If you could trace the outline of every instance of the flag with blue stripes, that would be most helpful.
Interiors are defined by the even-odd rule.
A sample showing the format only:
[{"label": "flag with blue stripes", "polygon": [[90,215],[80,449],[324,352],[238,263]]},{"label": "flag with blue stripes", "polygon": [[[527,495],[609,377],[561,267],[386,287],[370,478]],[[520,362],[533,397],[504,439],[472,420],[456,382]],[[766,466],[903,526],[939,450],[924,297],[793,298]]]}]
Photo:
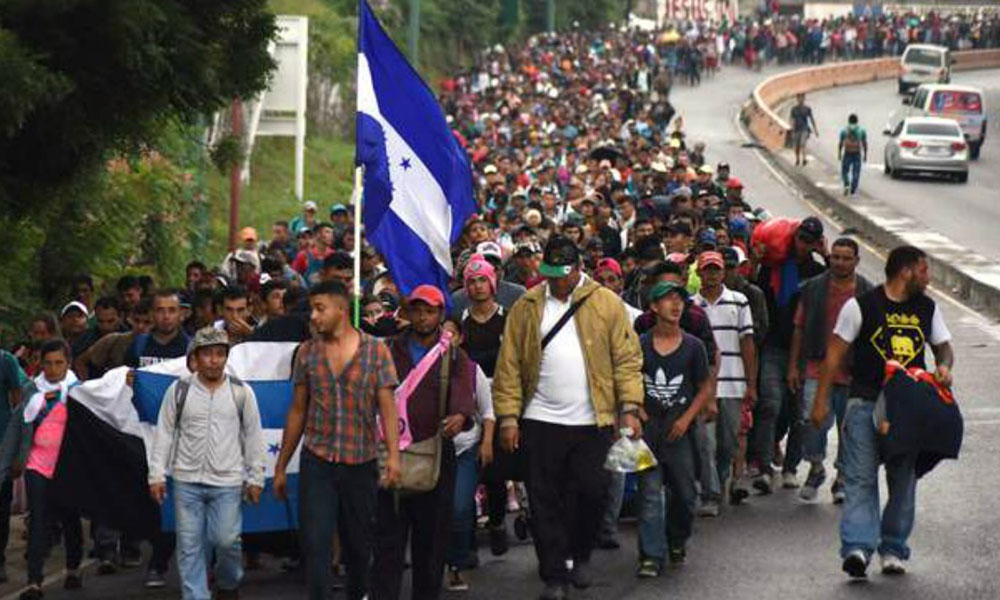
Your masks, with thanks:
[{"label": "flag with blue stripes", "polygon": [[419,284],[431,284],[446,290],[453,268],[450,250],[461,234],[465,221],[476,211],[471,170],[466,154],[449,128],[433,93],[396,47],[379,23],[365,0],[360,1],[358,68],[357,72],[356,163],[364,167],[363,214],[367,237],[386,259],[398,287],[406,295]]},{"label": "flag with blue stripes", "polygon": [[[227,364],[227,374],[238,377],[253,389],[258,404],[266,450],[266,486],[258,505],[243,503],[243,531],[249,534],[297,529],[299,449],[295,452],[286,470],[288,483],[288,501],[280,501],[274,496],[272,485],[274,468],[280,449],[286,415],[292,399],[291,367],[297,343],[261,342],[249,342],[232,347]],[[179,377],[189,374],[186,358],[178,358],[135,370],[131,388],[126,381],[128,369],[124,367],[109,372],[102,379],[85,383],[73,389],[70,396],[78,401],[98,417],[121,432],[142,438],[148,459],[155,427],[165,391]],[[169,492],[161,513],[161,526],[166,532],[174,529],[173,497]]]}]

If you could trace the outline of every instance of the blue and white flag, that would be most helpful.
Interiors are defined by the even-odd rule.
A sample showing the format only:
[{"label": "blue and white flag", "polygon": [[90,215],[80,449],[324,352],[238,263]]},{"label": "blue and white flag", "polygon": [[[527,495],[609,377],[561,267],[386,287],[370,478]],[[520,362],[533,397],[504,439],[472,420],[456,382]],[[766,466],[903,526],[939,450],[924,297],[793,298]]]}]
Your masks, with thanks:
[{"label": "blue and white flag", "polygon": [[376,19],[366,1],[360,0],[359,51],[357,75],[356,163],[365,167],[363,215],[367,238],[387,260],[395,282],[405,295],[420,284],[432,284],[445,291],[452,272],[451,247],[459,238],[465,222],[476,210],[473,194],[472,173],[466,154],[449,128],[433,93],[397,48]]},{"label": "blue and white flag", "polygon": [[[93,511],[97,513],[108,498],[133,497],[125,503],[133,508],[149,499],[144,467],[148,462],[154,432],[165,390],[179,377],[189,374],[186,358],[178,358],[135,370],[131,388],[126,382],[128,367],[121,367],[108,372],[104,377],[74,387],[70,393],[72,404],[56,477],[64,478],[63,490],[79,501],[84,494],[103,498]],[[241,379],[253,389],[259,408],[266,453],[266,486],[258,505],[243,504],[243,532],[248,533],[282,531],[297,528],[299,449],[295,453],[287,468],[288,502],[279,501],[274,495],[272,485],[275,464],[280,450],[286,415],[292,399],[291,367],[297,343],[248,342],[232,347],[227,364],[227,373]],[[107,473],[105,468],[116,454],[128,455],[129,440],[135,440],[135,446],[144,446],[146,462],[137,468],[119,468],[117,473]],[[166,531],[174,530],[173,497],[169,493],[161,512],[162,529]],[[79,489],[89,481],[90,489]],[[146,498],[135,498],[136,493],[143,494]]]}]

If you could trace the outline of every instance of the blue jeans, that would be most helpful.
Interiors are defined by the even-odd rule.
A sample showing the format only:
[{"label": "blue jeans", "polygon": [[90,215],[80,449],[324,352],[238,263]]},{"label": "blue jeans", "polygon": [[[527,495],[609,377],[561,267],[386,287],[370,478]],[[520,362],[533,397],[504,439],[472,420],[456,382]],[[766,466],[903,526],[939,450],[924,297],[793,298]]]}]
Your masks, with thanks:
[{"label": "blue jeans", "polygon": [[656,467],[639,473],[638,515],[639,553],[641,559],[652,559],[662,563],[666,556],[667,548],[684,548],[691,535],[696,501],[695,481],[696,477],[695,460],[696,442],[690,430],[685,437],[673,443],[664,443],[660,452],[660,464]]},{"label": "blue jeans", "polygon": [[714,431],[714,423],[707,423],[698,418],[693,425],[698,457],[698,477],[700,484],[701,499],[704,502],[721,500],[721,487],[716,466],[715,455],[716,445]]},{"label": "blue jeans", "polygon": [[839,473],[842,469],[842,460],[844,440],[842,431],[849,386],[834,384],[831,389],[830,398],[831,410],[827,414],[827,418],[819,429],[813,426],[811,422],[811,416],[819,380],[807,378],[803,386],[802,421],[802,432],[804,458],[812,464],[821,464],[825,460],[826,454],[828,433],[835,421],[838,433],[838,447],[835,467]]},{"label": "blue jeans", "polygon": [[450,566],[463,570],[472,568],[475,563],[473,552],[474,532],[476,514],[475,491],[478,484],[478,443],[457,457],[456,477],[450,541],[446,555],[446,563]]},{"label": "blue jeans", "polygon": [[862,550],[869,559],[876,550],[882,555],[890,554],[904,560],[911,556],[907,541],[913,527],[915,515],[915,455],[902,457],[885,464],[889,498],[880,520],[880,506],[878,480],[879,462],[876,431],[873,421],[874,402],[852,397],[847,403],[844,422],[843,467],[846,498],[840,526],[842,558],[854,550]]},{"label": "blue jeans", "polygon": [[213,552],[216,559],[215,572],[216,586],[221,590],[236,590],[243,576],[241,547],[242,511],[242,486],[220,487],[174,481],[174,488],[178,567],[184,600],[210,600],[212,595],[208,588],[207,575],[208,564]]},{"label": "blue jeans", "polygon": [[860,153],[845,153],[842,158],[841,172],[844,189],[849,188],[852,194],[856,193],[859,185],[862,163],[862,157]]}]

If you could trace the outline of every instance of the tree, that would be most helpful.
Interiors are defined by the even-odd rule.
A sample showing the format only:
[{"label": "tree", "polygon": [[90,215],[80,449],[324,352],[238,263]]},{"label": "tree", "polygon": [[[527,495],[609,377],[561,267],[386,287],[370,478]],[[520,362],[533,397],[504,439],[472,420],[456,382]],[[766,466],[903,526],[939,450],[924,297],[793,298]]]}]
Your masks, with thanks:
[{"label": "tree", "polygon": [[4,74],[4,85],[0,87],[0,212],[13,218],[43,211],[69,199],[59,193],[76,179],[99,169],[111,151],[128,151],[148,144],[165,120],[177,117],[188,122],[217,109],[236,95],[248,96],[265,87],[273,64],[266,47],[275,32],[274,16],[266,10],[266,0],[63,0],[40,2],[32,0],[6,0],[0,4],[0,69]]}]

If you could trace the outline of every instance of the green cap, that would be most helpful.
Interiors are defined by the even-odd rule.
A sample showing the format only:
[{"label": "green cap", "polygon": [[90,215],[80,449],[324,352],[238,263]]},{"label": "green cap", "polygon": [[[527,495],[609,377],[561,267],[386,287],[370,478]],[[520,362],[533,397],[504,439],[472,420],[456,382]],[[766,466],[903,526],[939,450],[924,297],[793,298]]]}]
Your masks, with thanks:
[{"label": "green cap", "polygon": [[687,290],[679,283],[672,281],[661,281],[654,285],[648,292],[648,298],[650,302],[654,302],[664,297],[672,292],[677,292],[681,297],[685,299],[688,297]]}]

